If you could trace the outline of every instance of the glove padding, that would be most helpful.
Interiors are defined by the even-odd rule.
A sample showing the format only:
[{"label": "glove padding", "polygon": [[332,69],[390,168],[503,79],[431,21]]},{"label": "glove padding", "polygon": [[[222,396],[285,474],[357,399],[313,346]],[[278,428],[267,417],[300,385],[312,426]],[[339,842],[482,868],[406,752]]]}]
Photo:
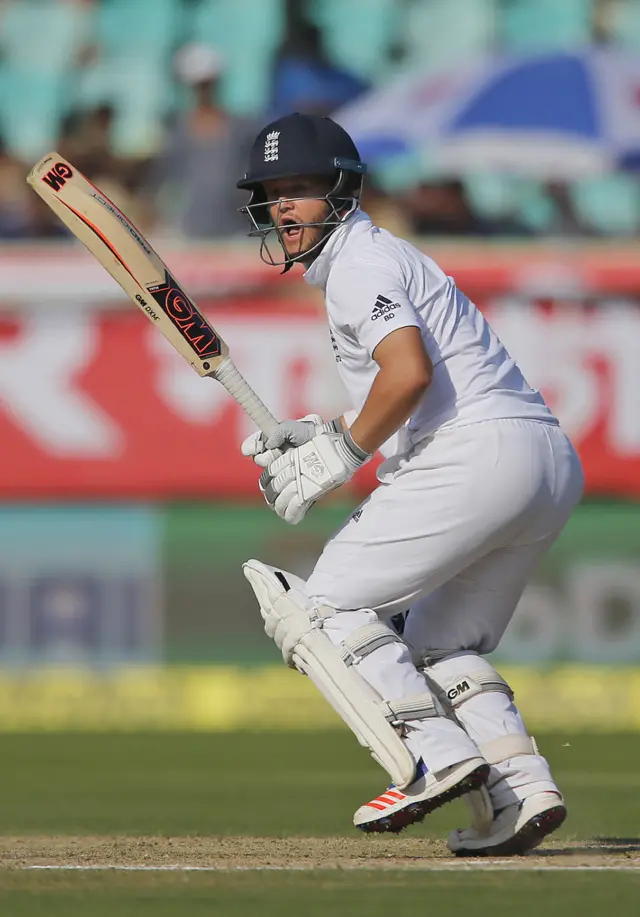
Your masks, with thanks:
[{"label": "glove padding", "polygon": [[260,485],[266,500],[280,517],[290,524],[298,524],[316,500],[346,482],[371,457],[355,444],[349,433],[321,432],[305,443],[295,448],[291,448],[275,460],[261,476]]},{"label": "glove padding", "polygon": [[260,431],[253,433],[243,441],[241,448],[242,454],[252,458],[259,467],[268,468],[275,460],[283,455],[287,448],[301,446],[313,438],[317,433],[336,429],[333,421],[325,424],[319,414],[310,414],[298,420],[289,419],[280,423],[274,431],[267,437]]}]

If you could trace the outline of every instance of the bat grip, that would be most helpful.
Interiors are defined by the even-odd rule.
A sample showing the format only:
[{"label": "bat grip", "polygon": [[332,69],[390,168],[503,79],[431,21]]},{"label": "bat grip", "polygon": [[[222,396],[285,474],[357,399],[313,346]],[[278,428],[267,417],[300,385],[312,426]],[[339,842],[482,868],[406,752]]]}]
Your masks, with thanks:
[{"label": "bat grip", "polygon": [[227,357],[212,374],[213,378],[220,382],[228,392],[244,410],[262,432],[268,435],[278,426],[278,422],[239,371],[231,359]]}]

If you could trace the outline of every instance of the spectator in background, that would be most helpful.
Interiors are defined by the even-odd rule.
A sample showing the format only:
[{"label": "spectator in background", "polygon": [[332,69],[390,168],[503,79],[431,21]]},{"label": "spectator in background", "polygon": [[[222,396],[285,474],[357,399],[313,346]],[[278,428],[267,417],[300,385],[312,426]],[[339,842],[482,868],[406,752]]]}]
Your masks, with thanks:
[{"label": "spectator in background", "polygon": [[234,187],[239,166],[246,161],[257,129],[253,122],[230,114],[219,102],[219,87],[224,63],[216,48],[203,44],[191,44],[183,47],[176,56],[176,75],[190,90],[193,105],[186,111],[181,113],[169,131],[165,148],[151,171],[150,191],[168,194],[169,205],[166,221],[171,224],[175,221],[186,236],[192,238],[222,238],[246,232],[245,220],[237,211],[244,204],[246,196]]},{"label": "spectator in background", "polygon": [[411,234],[412,229],[407,217],[405,210],[400,199],[387,193],[380,184],[374,172],[368,175],[363,189],[362,202],[362,208],[371,218],[375,225],[379,226],[396,235],[407,235]]},{"label": "spectator in background", "polygon": [[325,52],[320,30],[302,18],[293,16],[290,21],[288,33],[278,53],[274,70],[272,97],[269,121],[294,112],[328,115],[344,104],[352,100],[368,88],[366,83],[331,63]]},{"label": "spectator in background", "polygon": [[457,178],[438,181],[424,181],[405,195],[405,205],[412,232],[416,235],[481,236],[504,235],[526,235],[530,233],[524,225],[509,217],[490,221],[482,218],[474,212],[468,199],[463,182]]},{"label": "spectator in background", "polygon": [[0,137],[0,240],[26,238],[31,235],[32,211],[30,197],[36,197],[26,184],[25,179],[25,166],[14,158],[6,148],[4,140]]},{"label": "spectator in background", "polygon": [[25,179],[27,170],[22,162],[15,158],[6,147],[4,139],[0,137],[0,241],[48,238],[65,238],[68,234],[66,228],[43,202],[27,185]]},{"label": "spectator in background", "polygon": [[126,160],[114,154],[111,140],[115,112],[111,105],[105,103],[83,112],[75,112],[65,119],[58,147],[61,153],[73,163],[142,229],[148,229],[149,220],[143,202],[136,193],[139,173],[144,171],[144,162]]},{"label": "spectator in background", "polygon": [[597,229],[582,218],[576,209],[572,198],[569,184],[561,181],[548,181],[542,188],[552,208],[552,216],[545,233],[565,237],[578,238],[597,235]]},{"label": "spectator in background", "polygon": [[100,176],[109,175],[116,176],[120,170],[120,163],[112,152],[111,137],[114,115],[113,107],[106,103],[81,113],[74,113],[65,119],[59,144],[60,151],[82,171],[94,180]]}]

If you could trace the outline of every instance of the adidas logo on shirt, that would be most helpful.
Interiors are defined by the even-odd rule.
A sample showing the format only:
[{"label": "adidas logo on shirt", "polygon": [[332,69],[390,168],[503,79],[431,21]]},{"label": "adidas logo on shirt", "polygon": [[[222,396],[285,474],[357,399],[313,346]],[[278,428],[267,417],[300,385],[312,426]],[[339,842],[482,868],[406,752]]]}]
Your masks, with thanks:
[{"label": "adidas logo on shirt", "polygon": [[382,317],[387,321],[394,318],[393,310],[400,308],[400,304],[394,302],[383,295],[379,294],[371,314],[371,319],[376,320]]}]

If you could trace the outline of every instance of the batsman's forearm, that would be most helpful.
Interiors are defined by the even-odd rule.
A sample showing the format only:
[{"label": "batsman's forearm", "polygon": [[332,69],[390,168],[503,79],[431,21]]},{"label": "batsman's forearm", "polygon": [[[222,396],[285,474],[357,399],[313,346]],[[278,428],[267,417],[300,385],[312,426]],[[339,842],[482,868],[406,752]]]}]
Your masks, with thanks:
[{"label": "batsman's forearm", "polygon": [[401,427],[419,404],[429,384],[423,377],[411,378],[400,378],[394,373],[381,370],[377,375],[361,411],[350,428],[351,435],[356,444],[366,452],[373,453],[392,435]]}]

